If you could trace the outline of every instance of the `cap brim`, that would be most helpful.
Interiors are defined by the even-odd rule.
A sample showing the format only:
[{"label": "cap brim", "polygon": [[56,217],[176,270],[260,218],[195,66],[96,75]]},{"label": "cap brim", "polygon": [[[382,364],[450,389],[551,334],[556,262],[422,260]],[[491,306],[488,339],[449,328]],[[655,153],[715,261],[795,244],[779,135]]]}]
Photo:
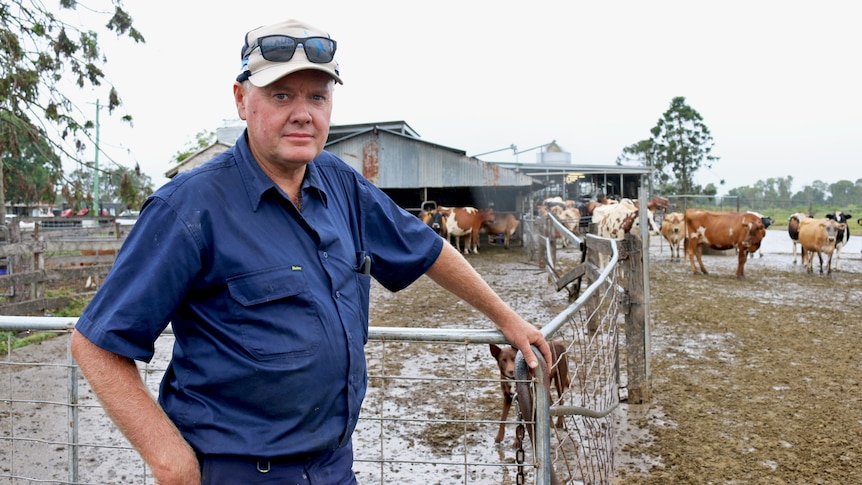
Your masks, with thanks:
[{"label": "cap brim", "polygon": [[327,73],[339,84],[344,83],[335,71],[334,62],[326,64],[312,63],[308,61],[301,61],[295,57],[288,62],[276,63],[270,63],[265,67],[252,72],[251,76],[248,78],[251,83],[258,87],[264,87],[287,75],[303,70],[315,70]]}]

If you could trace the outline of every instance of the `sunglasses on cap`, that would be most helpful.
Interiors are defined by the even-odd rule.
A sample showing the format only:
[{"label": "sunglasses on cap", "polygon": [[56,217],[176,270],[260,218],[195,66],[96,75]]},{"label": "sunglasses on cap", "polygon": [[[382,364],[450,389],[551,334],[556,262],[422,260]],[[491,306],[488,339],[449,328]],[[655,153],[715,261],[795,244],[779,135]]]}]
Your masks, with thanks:
[{"label": "sunglasses on cap", "polygon": [[243,58],[247,58],[256,48],[260,48],[261,56],[266,60],[272,62],[287,62],[291,60],[297,48],[301,45],[308,60],[313,63],[325,64],[333,61],[336,48],[336,42],[328,37],[315,37],[297,38],[290,36],[289,35],[270,35],[258,38],[243,52]]}]

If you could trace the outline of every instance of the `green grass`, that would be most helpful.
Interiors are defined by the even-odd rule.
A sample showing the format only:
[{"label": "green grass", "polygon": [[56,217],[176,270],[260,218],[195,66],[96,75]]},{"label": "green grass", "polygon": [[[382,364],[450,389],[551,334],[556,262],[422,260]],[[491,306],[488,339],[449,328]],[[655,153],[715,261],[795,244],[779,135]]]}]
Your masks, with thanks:
[{"label": "green grass", "polygon": [[[856,220],[862,217],[862,206],[841,207],[825,206],[815,206],[811,208],[814,217],[819,218],[825,217],[826,214],[841,211],[853,215],[852,220],[847,222],[853,227],[857,227]],[[791,214],[798,213],[809,213],[809,207],[803,207],[757,209],[757,211],[766,216],[771,217],[776,225],[781,224],[786,224]],[[751,209],[743,207],[739,210],[743,212]]]},{"label": "green grass", "polygon": [[[0,331],[0,359],[11,350],[21,348],[31,344],[36,343],[61,335],[61,332],[22,332]],[[46,292],[46,296],[52,297],[61,296],[68,296],[73,297],[72,303],[63,308],[46,310],[46,314],[57,317],[79,317],[92,297],[90,296],[75,298],[71,291],[62,289],[60,290],[50,290]]]},{"label": "green grass", "polygon": [[74,298],[70,304],[63,308],[46,310],[46,313],[56,317],[76,317],[80,316],[86,306],[93,297],[90,295],[76,297],[70,290],[59,289],[61,290],[50,290],[46,292],[46,296],[50,297],[65,296]]},{"label": "green grass", "polygon": [[2,356],[10,351],[10,345],[12,350],[24,347],[31,344],[41,342],[60,335],[60,333],[52,332],[16,332],[0,331],[0,360]]}]

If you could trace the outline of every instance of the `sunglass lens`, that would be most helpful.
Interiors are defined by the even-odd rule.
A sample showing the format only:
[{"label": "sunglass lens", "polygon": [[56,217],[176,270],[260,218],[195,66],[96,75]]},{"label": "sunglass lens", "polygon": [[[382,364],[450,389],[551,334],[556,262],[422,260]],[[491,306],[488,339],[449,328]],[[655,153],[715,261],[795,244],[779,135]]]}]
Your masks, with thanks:
[{"label": "sunglass lens", "polygon": [[279,35],[262,37],[259,41],[262,58],[272,62],[288,62],[293,56],[297,46],[296,41],[291,37]]},{"label": "sunglass lens", "polygon": [[316,37],[314,38],[308,38],[304,40],[304,50],[309,61],[316,63],[329,63],[334,59],[335,45],[331,39],[320,37]]}]

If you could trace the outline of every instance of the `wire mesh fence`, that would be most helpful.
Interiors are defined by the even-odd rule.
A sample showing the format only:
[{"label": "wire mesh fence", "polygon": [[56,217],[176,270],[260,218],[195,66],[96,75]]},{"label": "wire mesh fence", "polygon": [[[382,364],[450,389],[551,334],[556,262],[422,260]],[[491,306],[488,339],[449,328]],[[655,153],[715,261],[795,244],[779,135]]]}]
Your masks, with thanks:
[{"label": "wire mesh fence", "polygon": [[[450,328],[370,328],[366,353],[370,383],[354,438],[355,470],[359,483],[445,484],[458,483],[547,483],[543,470],[553,467],[555,484],[610,484],[613,478],[614,409],[620,398],[620,329],[624,300],[614,255],[608,268],[585,273],[584,281],[577,280],[577,296],[571,291],[564,307],[544,327],[548,338],[563,343],[571,382],[561,395],[551,390],[552,407],[542,410],[542,381],[526,378],[538,408],[536,421],[538,442],[542,432],[550,436],[550,449],[535,449],[529,435],[519,449],[512,445],[520,424],[534,424],[531,412],[521,410],[505,423],[506,437],[499,445],[492,441],[499,425],[502,402],[499,372],[491,363],[489,344],[506,344],[498,331]],[[0,362],[0,484],[49,483],[78,484],[153,484],[153,479],[146,466],[106,416],[68,355],[68,336],[75,319],[1,317],[0,331],[20,332],[51,331],[61,336],[15,350],[10,336]],[[173,337],[168,333],[158,340],[153,363],[138,367],[152,392],[156,393],[173,345]],[[572,250],[564,263],[555,263],[554,270],[562,273],[583,263],[578,251]],[[562,427],[555,427],[548,413],[564,416]],[[559,292],[552,284],[531,291]]]}]

